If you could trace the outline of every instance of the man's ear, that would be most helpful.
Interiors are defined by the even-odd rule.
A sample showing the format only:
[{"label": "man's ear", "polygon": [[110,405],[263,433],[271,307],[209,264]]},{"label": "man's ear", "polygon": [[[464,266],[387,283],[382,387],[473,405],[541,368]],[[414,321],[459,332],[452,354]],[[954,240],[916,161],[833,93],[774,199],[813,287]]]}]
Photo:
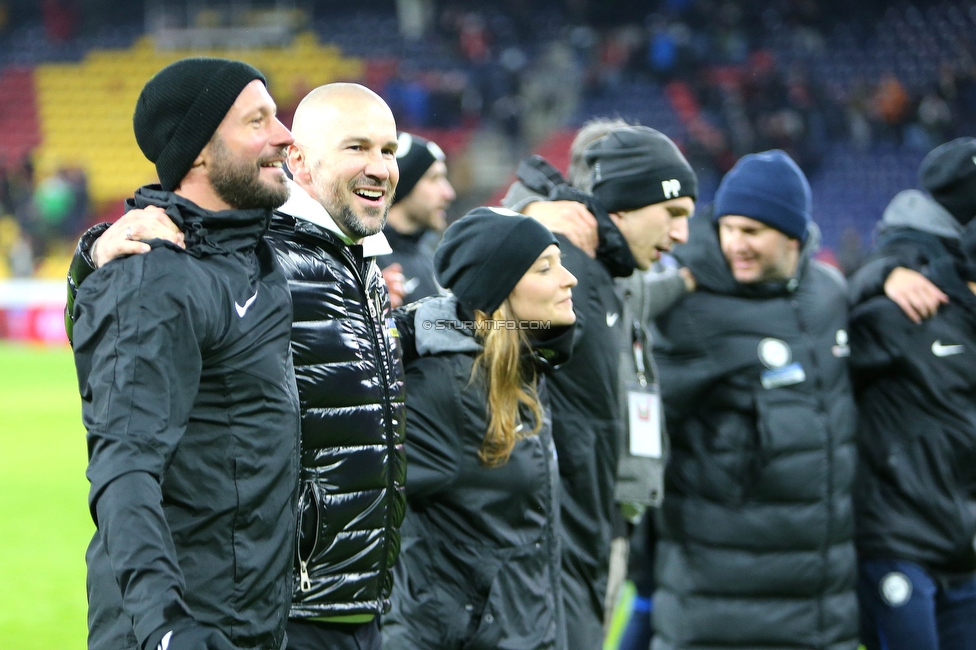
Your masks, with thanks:
[{"label": "man's ear", "polygon": [[287,155],[287,166],[293,177],[296,182],[307,184],[311,182],[310,168],[306,154],[299,146],[292,144],[288,146]]},{"label": "man's ear", "polygon": [[210,155],[210,143],[207,143],[201,151],[194,160],[191,166],[191,170],[192,169],[200,167],[205,166],[209,163]]},{"label": "man's ear", "polygon": [[612,212],[608,213],[611,220],[616,227],[620,230],[624,220],[625,212]]}]

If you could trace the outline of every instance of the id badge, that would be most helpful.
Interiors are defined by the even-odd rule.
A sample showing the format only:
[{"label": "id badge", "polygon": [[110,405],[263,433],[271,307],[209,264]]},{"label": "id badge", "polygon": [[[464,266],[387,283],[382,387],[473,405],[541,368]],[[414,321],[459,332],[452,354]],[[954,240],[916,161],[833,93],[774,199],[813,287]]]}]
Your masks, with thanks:
[{"label": "id badge", "polygon": [[629,437],[630,455],[652,458],[662,458],[661,411],[661,399],[659,393],[636,385],[628,387]]},{"label": "id badge", "polygon": [[795,362],[781,367],[767,370],[761,373],[760,377],[762,386],[766,389],[778,388],[798,384],[804,382],[806,378],[805,372],[801,364]]}]

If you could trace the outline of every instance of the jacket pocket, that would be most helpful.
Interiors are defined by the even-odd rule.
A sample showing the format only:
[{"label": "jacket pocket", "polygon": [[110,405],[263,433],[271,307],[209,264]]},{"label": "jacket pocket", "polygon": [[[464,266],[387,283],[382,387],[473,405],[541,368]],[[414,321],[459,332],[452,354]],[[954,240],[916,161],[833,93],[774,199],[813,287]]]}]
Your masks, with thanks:
[{"label": "jacket pocket", "polygon": [[765,462],[778,454],[818,450],[827,446],[826,423],[827,414],[825,409],[819,407],[817,397],[791,390],[782,389],[758,390],[755,397],[759,443],[762,457]]},{"label": "jacket pocket", "polygon": [[558,595],[553,593],[545,542],[540,538],[539,542],[509,550],[495,572],[485,595],[480,613],[471,620],[471,632],[462,646],[462,650],[495,650],[499,648],[516,648],[520,650],[543,650],[553,648],[561,632],[559,628],[561,620],[558,614],[561,604],[556,602]]}]

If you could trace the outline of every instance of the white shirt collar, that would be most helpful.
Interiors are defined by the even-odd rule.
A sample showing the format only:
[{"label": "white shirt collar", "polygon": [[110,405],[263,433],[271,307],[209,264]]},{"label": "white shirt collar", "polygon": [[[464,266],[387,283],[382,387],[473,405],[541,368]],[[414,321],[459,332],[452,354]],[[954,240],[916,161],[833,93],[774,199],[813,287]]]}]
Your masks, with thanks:
[{"label": "white shirt collar", "polygon": [[[338,226],[334,219],[320,203],[309,195],[305,190],[289,178],[287,182],[290,192],[289,199],[278,210],[295,218],[315,224],[335,234],[344,242],[349,245],[356,244]],[[372,257],[391,254],[392,250],[384,234],[381,232],[365,237],[361,242],[364,257]]]}]

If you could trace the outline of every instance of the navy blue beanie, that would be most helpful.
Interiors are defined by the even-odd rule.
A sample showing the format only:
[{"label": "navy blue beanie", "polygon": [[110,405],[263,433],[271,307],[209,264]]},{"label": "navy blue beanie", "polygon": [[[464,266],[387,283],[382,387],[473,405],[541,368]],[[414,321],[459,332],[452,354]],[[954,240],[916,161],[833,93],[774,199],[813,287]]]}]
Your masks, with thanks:
[{"label": "navy blue beanie", "polygon": [[809,184],[804,174],[788,154],[780,150],[772,150],[743,156],[722,180],[715,196],[713,218],[717,220],[724,215],[736,215],[752,218],[778,230],[802,243],[806,239],[811,218],[811,192]]}]

